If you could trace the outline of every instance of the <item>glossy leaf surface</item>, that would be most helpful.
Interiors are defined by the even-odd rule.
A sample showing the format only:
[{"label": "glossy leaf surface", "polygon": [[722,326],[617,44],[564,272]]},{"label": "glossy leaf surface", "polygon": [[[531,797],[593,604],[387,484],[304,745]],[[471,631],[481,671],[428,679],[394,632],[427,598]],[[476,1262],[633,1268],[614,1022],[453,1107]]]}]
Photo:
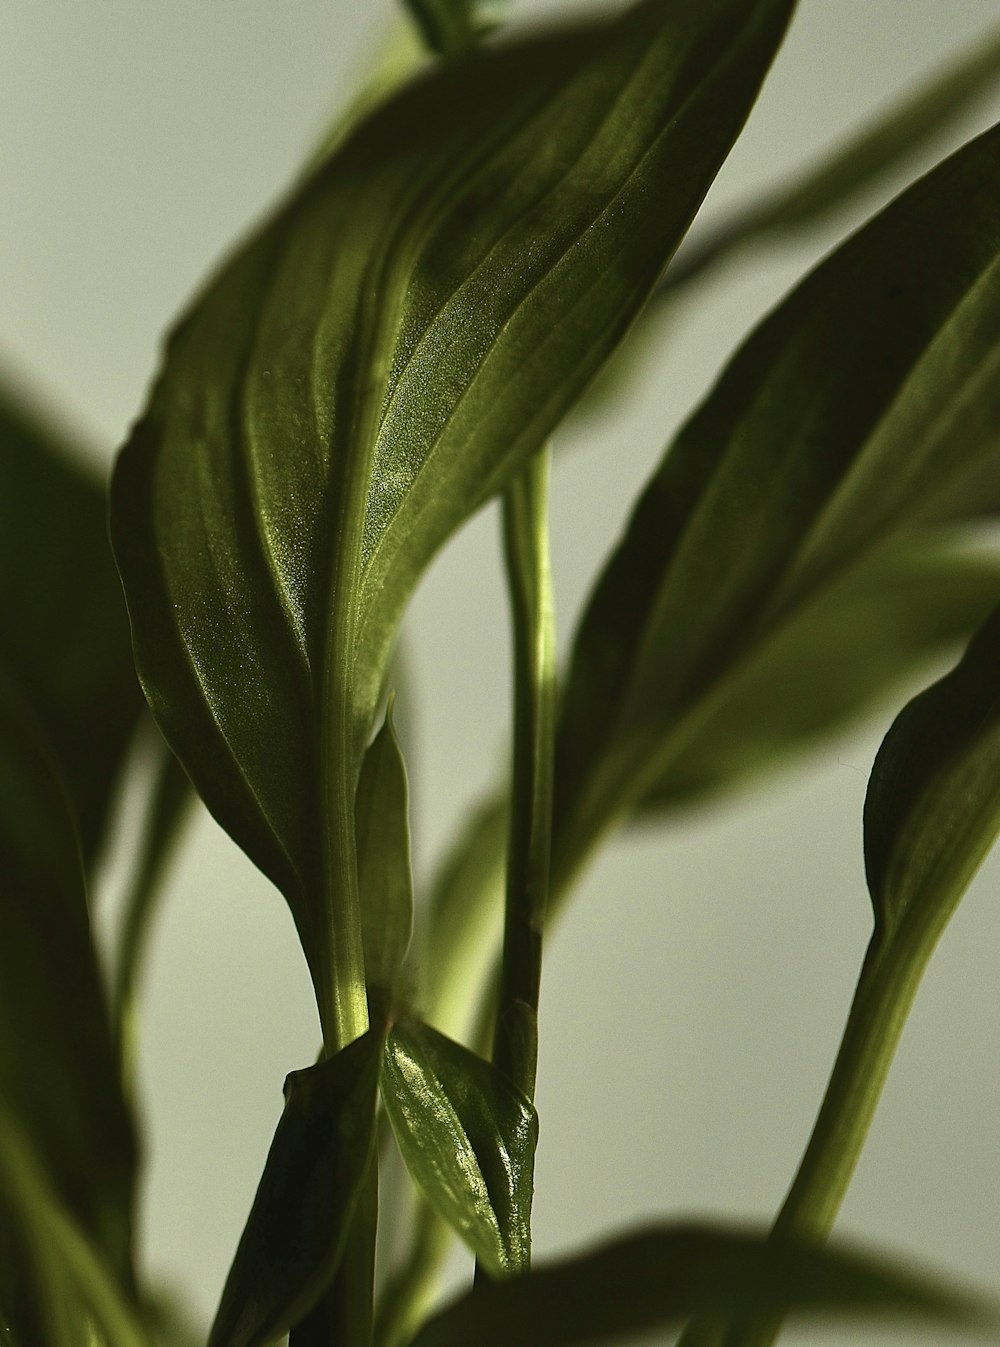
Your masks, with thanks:
[{"label": "glossy leaf surface", "polygon": [[500,1277],[527,1267],[530,1257],[530,1212],[537,1119],[529,1102],[488,1062],[429,1027],[425,1024],[396,1024],[387,1037],[382,1079],[382,1097],[405,1162],[427,1199],[467,1243],[491,1277]]},{"label": "glossy leaf surface", "polygon": [[137,1148],[132,1123],[123,1100],[106,1003],[92,940],[78,839],[67,795],[33,729],[32,717],[15,692],[0,678],[0,1065],[0,1102],[31,1142],[58,1199],[125,1280],[129,1277],[131,1212]]},{"label": "glossy leaf surface", "polygon": [[107,538],[105,490],[79,449],[43,426],[12,392],[0,385],[0,658],[40,723],[66,777],[75,806],[85,853],[90,861],[102,835],[114,782],[143,703],[133,667],[125,606]]},{"label": "glossy leaf surface", "polygon": [[865,865],[876,918],[876,935],[885,940],[911,943],[938,934],[1000,831],[1000,607],[975,634],[963,658],[949,674],[913,699],[894,721],[875,759],[865,805]]},{"label": "glossy leaf surface", "polygon": [[359,890],[361,900],[366,974],[370,986],[389,992],[395,987],[410,941],[413,922],[413,882],[411,866],[408,787],[405,762],[388,713],[385,722],[364,756],[356,802]]},{"label": "glossy leaf surface", "polygon": [[397,621],[420,571],[447,535],[500,488],[545,438],[621,337],[651,290],[741,125],[789,16],[793,0],[712,0],[695,8],[678,0],[644,0],[613,22],[575,27],[510,48],[474,54],[404,92],[365,123],[224,268],[173,334],[151,403],[120,460],[113,489],[112,529],[129,600],[139,669],[154,712],[213,813],[289,898],[315,977],[321,981],[325,922],[316,895],[331,908],[349,876],[348,816]]},{"label": "glossy leaf surface", "polygon": [[335,1055],[310,1068],[291,1073],[285,1083],[286,1105],[278,1124],[250,1215],[230,1270],[209,1339],[209,1347],[264,1347],[286,1332],[315,1306],[334,1276],[373,1154],[375,1105],[382,1037],[372,1030]]},{"label": "glossy leaf surface", "polygon": [[414,1340],[413,1347],[509,1347],[572,1347],[576,1344],[620,1342],[626,1335],[675,1328],[693,1312],[736,1318],[796,1309],[813,1315],[904,1314],[981,1330],[985,1322],[996,1328],[996,1313],[915,1277],[851,1253],[771,1240],[766,1235],[697,1226],[678,1226],[634,1234],[579,1256],[538,1268],[497,1285],[478,1287],[428,1322]]},{"label": "glossy leaf surface", "polygon": [[1000,480],[1000,129],[976,140],[919,182],[818,268],[749,339],[679,436],[643,495],[584,615],[571,663],[560,734],[556,845],[557,868],[564,879],[609,820],[631,810],[660,779],[747,661],[865,553],[903,527],[996,506]]}]

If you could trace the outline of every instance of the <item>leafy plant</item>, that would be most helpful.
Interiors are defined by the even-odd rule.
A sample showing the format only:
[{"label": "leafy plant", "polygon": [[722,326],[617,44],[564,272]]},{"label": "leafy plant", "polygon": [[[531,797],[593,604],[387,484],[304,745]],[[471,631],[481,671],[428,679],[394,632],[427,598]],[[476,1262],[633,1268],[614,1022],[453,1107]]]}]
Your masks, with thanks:
[{"label": "leafy plant", "polygon": [[[981,134],[903,192],[813,270],[750,335],[664,453],[596,580],[568,654],[558,659],[547,519],[552,438],[587,397],[625,397],[612,357],[651,328],[648,316],[727,253],[811,222],[890,167],[999,72],[996,39],[795,185],[671,261],[747,117],[794,14],[795,0],[640,0],[612,13],[518,34],[497,4],[411,0],[414,69],[389,65],[327,138],[308,173],[219,270],[173,329],[150,400],[119,457],[110,489],[110,532],[133,638],[106,539],[104,488],[10,391],[0,400],[2,641],[0,661],[0,1344],[180,1347],[187,1339],[136,1268],[133,1237],[140,1154],[135,1117],[136,1000],[160,879],[193,786],[215,817],[283,895],[294,921],[317,1003],[319,1058],[288,1073],[283,1110],[208,1338],[209,1347],[379,1347],[607,1342],[648,1330],[727,1347],[773,1342],[786,1314],[908,1313],[937,1323],[1000,1335],[996,1304],[826,1242],[853,1172],[910,1005],[935,944],[1000,828],[1000,568],[992,527],[1000,502],[1000,126]],[[771,769],[885,699],[955,645],[966,647],[953,669],[902,707],[885,736],[869,781],[863,837],[874,929],[834,1069],[799,1170],[771,1231],[675,1220],[536,1267],[531,1259],[542,938],[602,841],[617,829],[672,816]],[[500,499],[512,645],[512,740],[508,778],[473,812],[430,886],[413,879],[405,734],[394,725],[399,620],[430,561],[476,510]],[[135,754],[152,766],[113,967],[95,951],[89,896],[115,823],[114,796]],[[443,1310],[431,1302],[434,1279],[453,1235],[475,1255],[475,1284]],[[501,915],[497,949],[482,934]]]}]

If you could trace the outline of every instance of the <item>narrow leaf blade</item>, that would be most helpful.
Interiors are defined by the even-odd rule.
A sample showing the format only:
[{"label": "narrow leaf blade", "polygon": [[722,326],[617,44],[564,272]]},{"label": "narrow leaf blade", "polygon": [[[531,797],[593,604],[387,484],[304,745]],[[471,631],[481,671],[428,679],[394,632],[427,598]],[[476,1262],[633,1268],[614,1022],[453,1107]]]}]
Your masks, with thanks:
[{"label": "narrow leaf blade", "polygon": [[265,1347],[310,1313],[335,1275],[358,1199],[373,1157],[375,1108],[382,1035],[372,1030],[334,1056],[289,1076],[285,1084],[286,1106],[278,1124],[250,1215],[230,1270],[209,1339],[209,1347]]},{"label": "narrow leaf blade", "polygon": [[408,784],[405,763],[388,711],[383,726],[367,751],[362,766],[356,802],[359,890],[361,899],[366,976],[370,986],[385,994],[395,990],[411,938],[413,922],[413,885],[410,844]]},{"label": "narrow leaf blade", "polygon": [[690,1225],[661,1228],[631,1235],[586,1254],[538,1268],[497,1285],[478,1287],[429,1321],[414,1339],[413,1347],[510,1347],[569,1347],[620,1341],[625,1335],[676,1327],[692,1313],[731,1319],[798,1311],[815,1315],[903,1315],[980,1331],[987,1324],[996,1334],[997,1309],[874,1260],[834,1248],[779,1241],[762,1234]]},{"label": "narrow leaf blade", "polygon": [[530,1257],[530,1212],[537,1119],[531,1105],[504,1076],[483,1059],[427,1025],[395,1024],[387,1039],[382,1076],[382,1096],[405,1162],[427,1199],[467,1243],[490,1275],[499,1278],[527,1267]]}]

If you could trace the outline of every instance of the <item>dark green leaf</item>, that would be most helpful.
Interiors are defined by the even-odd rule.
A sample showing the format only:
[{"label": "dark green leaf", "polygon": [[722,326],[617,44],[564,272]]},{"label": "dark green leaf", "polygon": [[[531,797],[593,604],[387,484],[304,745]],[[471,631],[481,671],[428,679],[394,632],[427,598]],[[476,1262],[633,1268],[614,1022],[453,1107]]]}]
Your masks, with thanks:
[{"label": "dark green leaf", "polygon": [[625,1335],[675,1327],[690,1314],[713,1314],[733,1318],[797,1310],[816,1315],[904,1315],[980,1330],[987,1324],[996,1334],[998,1310],[916,1276],[846,1251],[773,1240],[766,1235],[694,1226],[677,1226],[632,1235],[578,1257],[541,1267],[497,1285],[479,1286],[431,1320],[415,1337],[412,1347],[568,1347],[574,1344],[619,1342]]},{"label": "dark green leaf", "polygon": [[78,449],[41,425],[7,387],[0,387],[0,657],[40,722],[70,787],[87,861],[92,858],[103,832],[115,780],[143,702],[133,668],[125,607],[107,539],[105,490]]},{"label": "dark green leaf", "polygon": [[209,1347],[265,1347],[309,1313],[334,1277],[374,1152],[374,1123],[382,1034],[372,1030],[335,1055],[310,1068],[290,1074],[285,1083],[285,1103],[252,1208],[229,1274],[209,1339]]},{"label": "dark green leaf", "polygon": [[822,737],[840,730],[884,703],[902,681],[923,669],[929,659],[948,651],[978,625],[1000,597],[1000,558],[990,553],[968,554],[921,543],[880,551],[840,578],[750,655],[694,733],[641,803],[642,817],[686,805],[704,795],[741,784],[747,776],[782,765],[790,754],[803,752]]},{"label": "dark green leaf", "polygon": [[941,134],[1000,81],[1000,32],[978,42],[964,57],[842,145],[832,155],[797,181],[772,193],[753,206],[720,225],[704,242],[695,242],[672,266],[661,288],[662,295],[690,279],[731,252],[751,242],[788,237],[806,227],[815,226],[917,152],[925,143]]},{"label": "dark green leaf", "polygon": [[876,915],[876,937],[912,945],[936,938],[1000,830],[1000,607],[975,634],[962,660],[948,675],[913,699],[894,721],[875,759],[865,806],[865,869]]},{"label": "dark green leaf", "polygon": [[398,618],[422,568],[457,525],[508,482],[580,393],[628,327],[679,240],[744,119],[788,19],[794,0],[643,0],[614,21],[573,27],[502,50],[477,52],[399,95],[364,124],[222,271],[171,337],[163,374],[120,462],[113,487],[112,530],[131,609],[137,658],[148,697],[170,741],[215,815],[289,898],[317,984],[325,982],[329,917],[351,885],[354,792]]},{"label": "dark green leaf", "polygon": [[130,1235],[136,1143],[131,1120],[124,1104],[107,1010],[91,935],[78,840],[67,795],[32,731],[32,718],[18,697],[0,677],[0,1066],[0,1103],[32,1142],[55,1194],[126,1283],[130,1275]]},{"label": "dark green leaf", "polygon": [[681,432],[647,489],[589,604],[576,642],[562,717],[556,812],[556,865],[562,884],[598,834],[652,790],[726,693],[726,682],[830,583],[895,531],[938,517],[976,512],[1000,492],[1000,129],[995,129],[959,152],[907,192],[816,270],[746,342],[703,405]]},{"label": "dark green leaf", "polygon": [[480,36],[501,24],[509,7],[505,0],[404,0],[430,48],[446,56],[456,56],[468,50]]},{"label": "dark green leaf", "polygon": [[395,988],[410,941],[413,921],[413,895],[406,767],[388,711],[382,728],[367,751],[362,765],[356,803],[359,891],[361,899],[366,975],[370,985],[387,993]]},{"label": "dark green leaf", "polygon": [[469,1245],[489,1275],[499,1277],[527,1267],[530,1256],[530,1214],[537,1121],[533,1108],[514,1086],[488,1062],[426,1025],[401,1023],[394,1026],[387,1039],[382,1077],[382,1097],[405,1162],[427,1199]]}]

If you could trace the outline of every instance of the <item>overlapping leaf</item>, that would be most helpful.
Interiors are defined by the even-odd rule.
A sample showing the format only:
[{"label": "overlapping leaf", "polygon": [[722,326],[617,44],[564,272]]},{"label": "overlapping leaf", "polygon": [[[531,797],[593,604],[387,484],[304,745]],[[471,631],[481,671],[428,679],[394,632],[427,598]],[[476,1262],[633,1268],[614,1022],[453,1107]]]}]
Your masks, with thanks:
[{"label": "overlapping leaf", "polygon": [[996,1336],[997,1310],[877,1261],[839,1250],[773,1240],[768,1235],[697,1226],[677,1226],[637,1233],[578,1257],[543,1266],[497,1285],[478,1287],[429,1321],[414,1339],[413,1347],[492,1347],[555,1347],[620,1342],[628,1335],[674,1328],[693,1312],[737,1318],[799,1310],[815,1316],[905,1315],[980,1332],[988,1325]]},{"label": "overlapping leaf", "polygon": [[316,978],[322,976],[317,894],[332,905],[337,866],[348,867],[356,779],[398,617],[421,569],[449,533],[503,485],[544,439],[621,337],[676,245],[744,118],[789,16],[793,0],[644,0],[611,23],[575,27],[508,49],[477,53],[405,92],[370,119],[230,262],[175,332],[149,407],[121,458],[113,490],[113,536],[128,595],[140,674],[160,723],[215,815],[289,898]]},{"label": "overlapping leaf", "polygon": [[876,915],[876,937],[881,943],[923,947],[936,938],[1000,830],[1000,607],[976,633],[961,661],[948,675],[912,700],[894,721],[875,759],[865,806],[865,869]]},{"label": "overlapping leaf", "polygon": [[701,408],[682,431],[640,500],[623,540],[597,586],[577,638],[563,711],[557,789],[556,863],[562,883],[610,820],[636,807],[716,712],[746,663],[869,550],[902,527],[995,507],[1000,489],[1000,132],[994,128],[915,185],[815,271],[746,342]]},{"label": "overlapping leaf", "polygon": [[288,1077],[285,1087],[286,1100],[254,1202],[227,1281],[209,1339],[209,1347],[266,1347],[314,1309],[335,1274],[373,1155],[375,1107],[382,1037],[372,1030],[334,1056]]},{"label": "overlapping leaf", "polygon": [[387,1039],[382,1078],[383,1099],[405,1162],[427,1199],[470,1246],[486,1271],[496,1278],[527,1268],[530,1257],[530,1215],[537,1122],[533,1108],[507,1078],[486,1061],[426,1025],[400,1023],[393,1027]]},{"label": "overlapping leaf", "polygon": [[91,935],[78,840],[67,795],[33,732],[31,715],[7,683],[0,680],[0,1071],[0,1103],[20,1132],[29,1137],[56,1197],[126,1284],[131,1276],[130,1233],[136,1146],[132,1123],[123,1101],[115,1051]]},{"label": "overlapping leaf", "polygon": [[365,967],[369,985],[385,993],[395,989],[410,941],[413,921],[413,881],[411,865],[407,771],[389,714],[382,728],[366,752],[361,771],[356,802],[359,890],[362,902]]},{"label": "overlapping leaf", "polygon": [[102,834],[113,786],[142,704],[132,662],[125,608],[107,537],[104,487],[75,447],[43,427],[10,390],[0,386],[0,658],[38,718],[70,786],[86,857],[91,859]]}]

